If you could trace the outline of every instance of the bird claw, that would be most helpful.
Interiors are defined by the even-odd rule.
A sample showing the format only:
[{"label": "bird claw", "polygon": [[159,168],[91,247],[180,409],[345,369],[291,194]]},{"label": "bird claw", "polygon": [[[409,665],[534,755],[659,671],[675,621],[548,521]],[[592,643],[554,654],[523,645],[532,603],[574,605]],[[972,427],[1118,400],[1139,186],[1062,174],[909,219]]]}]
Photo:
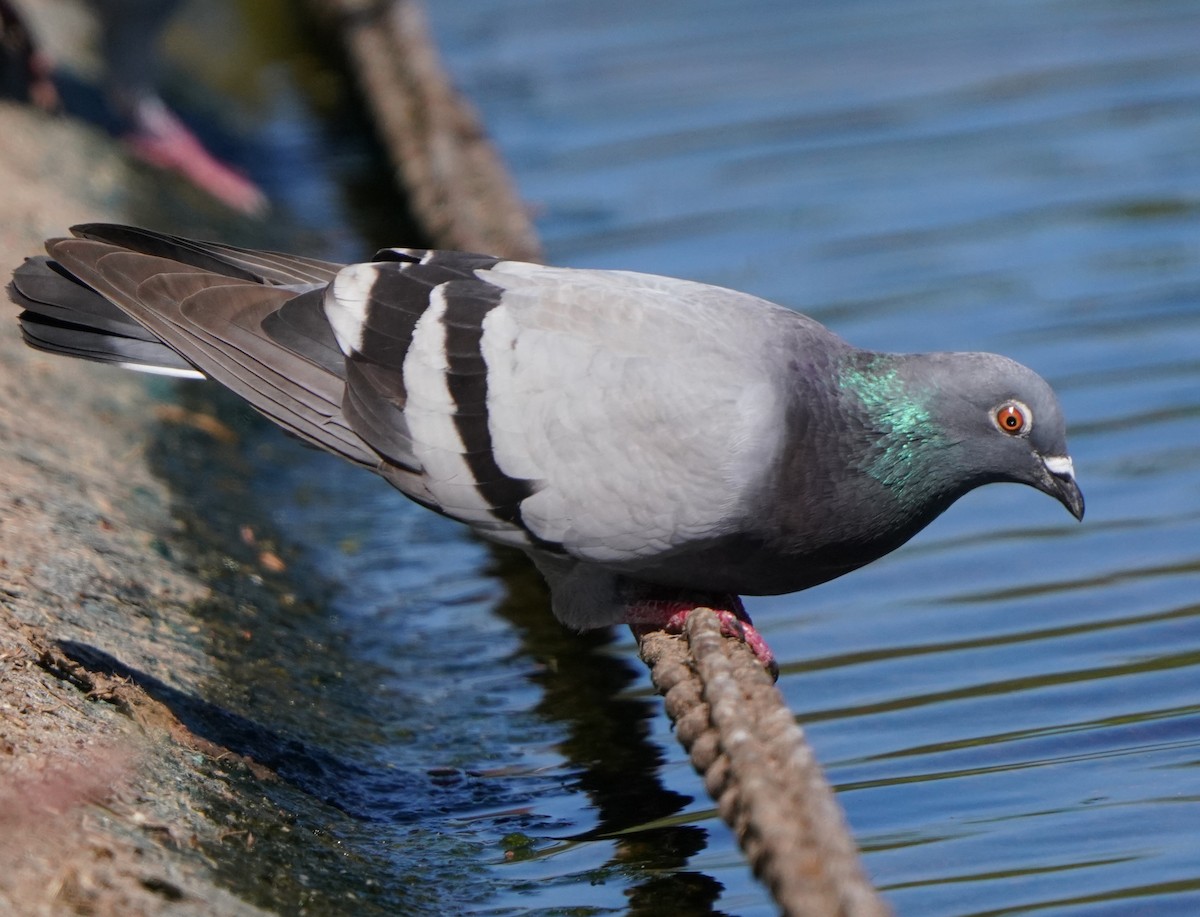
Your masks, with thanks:
[{"label": "bird claw", "polygon": [[779,678],[779,666],[769,645],[747,616],[739,618],[731,611],[723,609],[713,609],[716,613],[721,626],[721,631],[724,635],[736,637],[746,644],[775,681]]},{"label": "bird claw", "polygon": [[682,634],[689,615],[698,608],[707,607],[717,615],[722,635],[733,637],[745,643],[775,681],[779,678],[779,665],[765,639],[752,623],[738,598],[731,597],[730,608],[679,601],[641,601],[630,606],[626,615],[626,621],[637,638],[657,630],[672,634]]}]

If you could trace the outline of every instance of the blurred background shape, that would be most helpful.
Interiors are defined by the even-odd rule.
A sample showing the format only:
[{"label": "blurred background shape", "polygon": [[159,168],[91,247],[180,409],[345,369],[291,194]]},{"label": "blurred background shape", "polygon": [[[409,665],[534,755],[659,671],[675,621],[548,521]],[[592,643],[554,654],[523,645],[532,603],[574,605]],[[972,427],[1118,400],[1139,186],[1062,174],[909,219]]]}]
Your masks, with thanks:
[{"label": "blurred background shape", "polygon": [[79,83],[75,75],[56,70],[54,61],[41,47],[20,6],[10,0],[0,0],[0,92],[9,97],[28,101],[49,112],[62,110],[99,124],[118,136],[133,156],[152,167],[175,173],[233,211],[252,216],[264,215],[269,205],[265,193],[239,169],[215,155],[162,97],[163,62],[162,43],[164,32],[183,0],[90,0],[98,27],[98,49],[102,64],[100,91]]}]

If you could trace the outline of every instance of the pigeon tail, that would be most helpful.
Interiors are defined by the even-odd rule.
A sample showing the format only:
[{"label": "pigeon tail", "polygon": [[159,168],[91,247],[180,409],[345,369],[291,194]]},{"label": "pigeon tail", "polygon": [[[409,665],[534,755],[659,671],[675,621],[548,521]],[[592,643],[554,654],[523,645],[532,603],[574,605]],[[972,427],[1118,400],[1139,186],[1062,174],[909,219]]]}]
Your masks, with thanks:
[{"label": "pigeon tail", "polygon": [[9,298],[23,309],[18,318],[25,343],[41,351],[111,364],[148,373],[190,378],[204,378],[204,373],[103,297],[62,270],[45,255],[29,259],[15,271],[8,287]]}]

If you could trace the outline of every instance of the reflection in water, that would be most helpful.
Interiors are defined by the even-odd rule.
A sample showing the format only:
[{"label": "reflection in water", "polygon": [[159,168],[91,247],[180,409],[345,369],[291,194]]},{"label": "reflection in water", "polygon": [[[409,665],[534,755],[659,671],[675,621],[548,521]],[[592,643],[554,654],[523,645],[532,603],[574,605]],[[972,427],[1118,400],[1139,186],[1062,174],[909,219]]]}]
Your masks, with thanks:
[{"label": "reflection in water", "polygon": [[681,811],[690,799],[664,787],[659,775],[663,757],[661,747],[651,740],[647,723],[659,713],[657,701],[621,695],[641,676],[628,659],[603,650],[612,638],[608,630],[579,635],[564,629],[548,612],[549,596],[537,572],[518,551],[494,550],[492,572],[504,578],[508,592],[496,611],[518,629],[525,651],[544,667],[532,679],[543,691],[536,712],[563,727],[564,735],[556,748],[577,769],[572,779],[573,788],[584,793],[597,811],[597,824],[556,844],[544,853],[557,853],[565,844],[611,840],[614,852],[602,870],[627,868],[650,878],[632,882],[627,892],[632,914],[662,914],[686,905],[688,913],[709,914],[722,887],[709,876],[682,870],[689,858],[704,848],[708,832],[696,825],[670,822],[669,817]]}]

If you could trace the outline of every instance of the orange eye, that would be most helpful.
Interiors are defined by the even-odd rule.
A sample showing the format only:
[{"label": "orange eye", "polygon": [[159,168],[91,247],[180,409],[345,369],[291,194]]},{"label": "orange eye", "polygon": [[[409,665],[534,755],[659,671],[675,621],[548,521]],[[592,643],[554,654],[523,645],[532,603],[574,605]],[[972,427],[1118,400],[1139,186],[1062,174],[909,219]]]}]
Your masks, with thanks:
[{"label": "orange eye", "polygon": [[1016,402],[1008,402],[998,408],[995,414],[995,421],[1002,431],[1014,435],[1022,433],[1028,429],[1029,421],[1028,409]]}]

